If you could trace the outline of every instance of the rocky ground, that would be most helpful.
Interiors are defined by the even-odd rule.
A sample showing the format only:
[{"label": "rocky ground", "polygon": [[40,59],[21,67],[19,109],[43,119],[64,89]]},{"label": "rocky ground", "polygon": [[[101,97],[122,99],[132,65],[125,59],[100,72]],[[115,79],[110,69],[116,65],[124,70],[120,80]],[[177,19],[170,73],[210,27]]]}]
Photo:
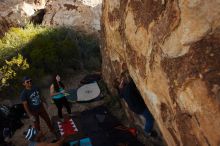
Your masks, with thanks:
[{"label": "rocky ground", "polygon": [[[97,106],[105,104],[109,107],[112,114],[119,118],[124,125],[129,126],[133,126],[125,116],[124,110],[121,107],[119,103],[114,102],[110,102],[112,96],[106,95],[103,100],[90,103],[76,103],[72,104],[72,112],[81,112],[88,109],[91,109]],[[16,131],[12,138],[8,141],[10,141],[17,146],[25,146],[28,144],[27,141],[25,141],[23,133],[28,127],[31,123],[29,119],[23,119],[24,126],[20,129]],[[66,86],[67,89],[76,88],[78,87],[80,81],[86,74],[86,72],[79,72],[73,75],[67,75],[63,81]],[[143,133],[141,131],[139,127],[138,130],[138,139],[144,143],[149,146],[158,146],[163,145],[161,140],[147,136]],[[43,88],[42,93],[46,98],[48,103],[47,110],[50,116],[51,117],[57,115],[57,112],[56,108],[54,104],[52,104],[51,100],[49,97],[49,85],[47,81],[48,85]],[[54,137],[48,130],[46,125],[43,120],[42,122],[41,120],[41,129],[45,132],[47,132],[47,136],[46,136],[48,141],[51,141]],[[64,108],[64,113],[66,112]]]}]

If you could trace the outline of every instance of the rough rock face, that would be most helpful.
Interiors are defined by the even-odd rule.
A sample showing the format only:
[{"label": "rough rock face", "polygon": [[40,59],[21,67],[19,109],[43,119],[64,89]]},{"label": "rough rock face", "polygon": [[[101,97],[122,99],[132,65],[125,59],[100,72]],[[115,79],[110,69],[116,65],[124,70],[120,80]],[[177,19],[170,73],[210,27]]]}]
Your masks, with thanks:
[{"label": "rough rock face", "polygon": [[100,30],[100,26],[101,8],[102,0],[91,1],[87,0],[54,0],[49,2],[48,2],[46,6],[46,13],[44,17],[43,23],[44,25],[61,26],[68,26],[72,27],[76,30],[84,31],[85,32],[90,33],[97,32]]},{"label": "rough rock face", "polygon": [[31,16],[39,9],[40,9],[44,8],[46,1],[47,0],[15,0],[2,0],[4,1],[0,1],[0,37],[2,37],[7,30],[11,27],[23,26]]},{"label": "rough rock face", "polygon": [[105,0],[103,3],[102,25],[103,51],[102,49],[103,61],[103,72],[104,78],[109,87],[113,92],[113,81],[126,68],[122,68],[122,64],[126,64],[130,75],[136,84],[144,99],[146,104],[152,113],[162,133],[165,140],[169,146],[220,146],[220,46],[220,2],[217,0],[124,0]]}]

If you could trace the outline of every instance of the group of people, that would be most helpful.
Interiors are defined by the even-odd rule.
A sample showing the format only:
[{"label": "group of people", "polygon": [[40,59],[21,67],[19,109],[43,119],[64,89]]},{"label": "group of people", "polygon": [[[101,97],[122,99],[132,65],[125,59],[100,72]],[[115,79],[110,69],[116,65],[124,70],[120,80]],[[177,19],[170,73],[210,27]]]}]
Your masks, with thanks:
[{"label": "group of people", "polygon": [[[22,92],[20,97],[22,101],[25,110],[29,117],[33,123],[33,126],[29,127],[27,132],[25,138],[30,141],[29,146],[61,146],[64,140],[63,138],[54,143],[50,143],[44,142],[41,138],[43,134],[40,129],[40,122],[39,117],[43,118],[49,128],[51,133],[55,132],[48,114],[45,108],[43,102],[47,105],[46,100],[41,94],[39,88],[32,85],[32,81],[30,77],[25,76],[22,81],[24,88]],[[133,81],[126,72],[121,75],[121,77],[115,80],[115,85],[121,98],[125,100],[131,110],[135,113],[144,116],[146,121],[145,127],[144,129],[147,134],[150,134],[152,131],[154,119],[144,102]],[[53,78],[52,83],[50,87],[50,95],[57,108],[58,114],[60,121],[63,121],[62,109],[64,106],[67,110],[69,116],[71,116],[71,109],[69,104],[65,96],[65,86],[61,81],[60,77],[57,73]]]},{"label": "group of people", "polygon": [[[40,125],[40,121],[39,117],[41,117],[46,123],[49,129],[52,134],[55,134],[55,131],[52,125],[52,123],[43,103],[47,104],[46,99],[41,95],[40,90],[40,89],[32,85],[32,81],[30,77],[26,76],[25,76],[22,81],[24,88],[20,96],[23,105],[25,110],[33,124],[33,125],[29,127],[29,128],[25,134],[25,138],[30,141],[30,142],[29,146],[61,146],[64,140],[63,138],[54,143],[48,143],[43,140],[42,139],[43,135],[45,135],[41,132]],[[52,85],[51,83],[50,90],[50,95],[57,108],[58,114],[59,117],[62,122],[63,120],[62,108],[64,107],[66,108],[69,115],[70,117],[71,115],[71,109],[69,104],[66,98],[65,97],[65,88],[63,83],[61,82],[60,77],[57,73],[53,78]]]}]

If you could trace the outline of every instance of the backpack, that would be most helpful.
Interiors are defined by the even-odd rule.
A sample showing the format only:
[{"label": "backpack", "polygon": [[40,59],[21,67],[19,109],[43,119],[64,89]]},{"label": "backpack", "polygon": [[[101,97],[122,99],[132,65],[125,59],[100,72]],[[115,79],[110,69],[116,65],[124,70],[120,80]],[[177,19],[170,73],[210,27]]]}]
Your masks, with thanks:
[{"label": "backpack", "polygon": [[0,107],[0,130],[3,131],[5,127],[6,128],[9,128],[12,132],[12,134],[19,128],[23,126],[23,122],[22,124],[20,117],[14,116],[16,115],[12,112],[11,111],[10,107],[6,105],[1,104]]}]

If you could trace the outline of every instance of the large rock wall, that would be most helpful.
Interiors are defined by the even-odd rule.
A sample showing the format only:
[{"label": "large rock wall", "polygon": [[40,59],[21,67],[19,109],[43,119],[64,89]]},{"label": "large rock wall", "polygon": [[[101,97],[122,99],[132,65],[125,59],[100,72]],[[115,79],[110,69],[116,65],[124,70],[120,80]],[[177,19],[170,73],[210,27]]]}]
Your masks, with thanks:
[{"label": "large rock wall", "polygon": [[149,108],[157,122],[165,140],[169,146],[220,146],[220,46],[220,2],[216,0],[123,0],[104,0],[103,4],[102,25],[102,35],[103,41],[102,48],[103,61],[102,70],[106,83],[113,92],[113,81],[125,69],[123,64],[126,64],[130,74],[136,84],[144,99],[146,104]]}]

